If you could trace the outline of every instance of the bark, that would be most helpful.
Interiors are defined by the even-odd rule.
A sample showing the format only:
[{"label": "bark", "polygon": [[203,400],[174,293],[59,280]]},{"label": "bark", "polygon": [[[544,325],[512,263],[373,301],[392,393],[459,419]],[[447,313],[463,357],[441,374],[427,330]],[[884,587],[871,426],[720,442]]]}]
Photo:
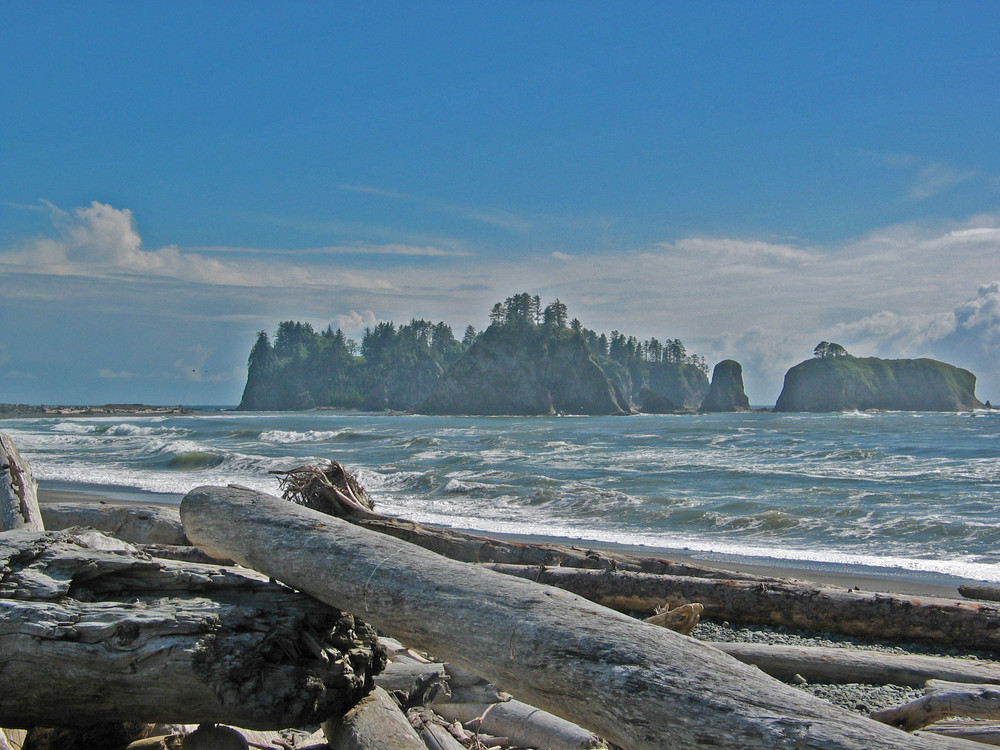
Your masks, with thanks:
[{"label": "bark", "polygon": [[873,719],[910,731],[929,725],[940,719],[957,716],[979,719],[1000,719],[1000,689],[995,685],[974,685],[944,681],[932,680],[926,686],[924,696],[901,707],[871,713]]},{"label": "bark", "polygon": [[35,532],[20,530],[0,535],[0,683],[5,689],[0,706],[0,726],[72,727],[114,722],[187,723],[219,722],[256,729],[272,729],[318,722],[351,706],[371,687],[371,675],[381,667],[384,655],[373,629],[352,617],[247,570],[151,559],[126,544],[93,531]]},{"label": "bark", "polygon": [[559,587],[611,607],[642,611],[655,602],[672,608],[691,601],[704,605],[704,618],[739,623],[771,625],[873,638],[915,641],[996,651],[1000,650],[1000,605],[929,597],[914,597],[866,592],[790,579],[773,579],[769,581],[723,580],[614,571],[593,571],[558,568],[490,564],[491,570]]},{"label": "bark", "polygon": [[43,531],[44,527],[37,500],[37,484],[32,475],[28,462],[21,457],[13,440],[6,434],[0,432],[0,531],[8,531],[21,528],[26,528],[33,531]]},{"label": "bark", "polygon": [[331,748],[340,750],[427,750],[426,746],[399,707],[386,691],[376,687],[371,693],[352,708],[341,718],[335,718],[323,723],[323,731]]},{"label": "bark", "polygon": [[659,750],[682,741],[687,747],[793,748],[914,750],[941,747],[932,740],[915,738],[837,707],[769,677],[696,640],[609,610],[564,591],[444,558],[414,546],[263,494],[237,488],[201,487],[187,494],[180,509],[188,537],[212,556],[229,557],[341,608],[359,613],[389,635],[469,669],[522,700],[579,725],[628,750]]},{"label": "bark", "polygon": [[836,683],[890,684],[921,687],[929,680],[948,680],[954,682],[990,684],[1000,683],[1000,663],[933,656],[924,656],[852,649],[770,645],[743,643],[711,642],[712,645],[742,662],[755,665],[769,675],[786,681],[798,674],[810,682]]}]

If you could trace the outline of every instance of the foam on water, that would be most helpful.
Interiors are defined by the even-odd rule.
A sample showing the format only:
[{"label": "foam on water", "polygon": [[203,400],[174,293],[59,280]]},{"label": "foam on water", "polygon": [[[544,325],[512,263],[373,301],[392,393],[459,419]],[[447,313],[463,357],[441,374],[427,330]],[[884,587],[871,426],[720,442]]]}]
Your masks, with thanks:
[{"label": "foam on water", "polygon": [[276,494],[279,484],[267,472],[335,458],[357,473],[381,510],[407,518],[484,531],[688,549],[703,554],[764,557],[795,563],[859,565],[1000,580],[1000,425],[995,411],[956,414],[860,413],[837,414],[647,415],[635,418],[462,418],[321,413],[216,413],[182,417],[7,420],[4,424],[42,483],[182,495],[197,485],[236,483]]}]

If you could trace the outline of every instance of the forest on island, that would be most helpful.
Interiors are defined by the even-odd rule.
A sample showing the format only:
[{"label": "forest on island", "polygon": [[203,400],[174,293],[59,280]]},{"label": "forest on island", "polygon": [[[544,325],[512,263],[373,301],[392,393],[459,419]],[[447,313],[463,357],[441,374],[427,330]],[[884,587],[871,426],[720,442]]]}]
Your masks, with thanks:
[{"label": "forest on island", "polygon": [[[473,402],[495,402],[479,383],[462,382],[458,373],[489,370],[505,390],[520,386],[533,394],[510,413],[544,413],[558,409],[560,382],[567,377],[566,367],[589,370],[596,366],[610,389],[617,408],[573,395],[566,403],[597,409],[591,413],[627,412],[641,406],[642,394],[660,410],[696,408],[708,387],[706,359],[690,353],[678,338],[640,340],[615,330],[608,335],[584,327],[578,318],[570,318],[567,306],[558,299],[544,306],[539,296],[521,292],[493,305],[488,328],[480,332],[468,324],[459,340],[449,324],[413,318],[407,323],[381,322],[364,330],[360,343],[331,326],[317,332],[310,323],[286,321],[279,324],[272,340],[266,331],[260,331],[249,355],[247,383],[240,406],[243,410],[292,410],[327,407],[347,409],[416,411],[429,404],[439,413],[498,413]],[[443,388],[453,394],[450,401],[440,395]]]}]

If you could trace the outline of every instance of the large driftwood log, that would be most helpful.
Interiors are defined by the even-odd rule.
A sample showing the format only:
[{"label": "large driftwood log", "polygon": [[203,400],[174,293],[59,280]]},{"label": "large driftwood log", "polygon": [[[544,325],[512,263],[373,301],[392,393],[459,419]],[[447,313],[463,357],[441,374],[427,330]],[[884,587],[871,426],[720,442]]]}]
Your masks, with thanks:
[{"label": "large driftwood log", "polygon": [[926,726],[940,719],[956,716],[980,719],[1000,719],[1000,689],[995,685],[974,685],[944,681],[932,680],[927,683],[924,696],[901,707],[871,713],[873,719],[910,731]]},{"label": "large driftwood log", "polygon": [[1000,587],[993,585],[985,585],[965,584],[958,587],[959,592],[964,598],[994,601],[1000,601]]},{"label": "large driftwood log", "polygon": [[671,607],[694,601],[704,605],[704,618],[734,622],[762,624],[877,638],[907,640],[1000,651],[1000,605],[980,602],[872,593],[789,579],[774,579],[770,581],[722,580],[682,576],[653,575],[623,571],[591,571],[567,568],[489,564],[491,570],[559,587],[614,608],[644,608],[655,602]]},{"label": "large driftwood log", "polygon": [[238,488],[202,487],[187,494],[180,509],[188,538],[214,556],[229,557],[339,607],[359,613],[389,635],[465,667],[529,703],[585,727],[628,750],[658,750],[681,743],[689,747],[793,748],[929,750],[942,745],[903,733],[844,710],[777,681],[696,640],[626,616],[560,590],[443,558],[427,551],[270,496]]},{"label": "large driftwood log", "polygon": [[272,729],[318,722],[347,709],[371,688],[371,676],[383,665],[384,653],[373,630],[353,617],[247,570],[151,559],[126,544],[92,531],[35,533],[21,530],[0,535],[0,683],[0,726],[85,726],[105,722],[222,722],[255,729]]},{"label": "large driftwood log", "polygon": [[990,684],[1000,684],[1000,663],[945,657],[890,653],[870,650],[717,642],[711,644],[742,662],[755,665],[767,674],[787,681],[799,675],[811,682],[834,683],[890,684],[921,687],[929,680],[948,680],[954,682]]},{"label": "large driftwood log", "polygon": [[37,483],[34,479],[27,461],[21,457],[13,440],[6,434],[0,432],[0,531],[7,531],[20,528],[26,528],[33,531],[43,531],[44,527],[37,500]]}]

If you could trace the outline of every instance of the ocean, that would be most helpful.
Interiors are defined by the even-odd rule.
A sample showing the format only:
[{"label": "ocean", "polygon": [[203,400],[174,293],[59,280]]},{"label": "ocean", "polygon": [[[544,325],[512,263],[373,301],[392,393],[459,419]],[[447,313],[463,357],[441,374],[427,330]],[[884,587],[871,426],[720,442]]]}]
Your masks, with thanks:
[{"label": "ocean", "polygon": [[802,568],[1000,581],[1000,410],[953,413],[903,412],[813,414],[754,413],[615,417],[440,417],[328,412],[258,413],[207,410],[188,416],[17,419],[0,421],[0,429],[13,437],[43,489],[95,492],[117,498],[178,502],[193,486],[236,483],[278,495],[278,481],[267,473],[334,458],[356,474],[382,512],[419,521],[485,532],[554,537],[575,543],[602,542],[681,550],[705,560],[748,560]]}]

